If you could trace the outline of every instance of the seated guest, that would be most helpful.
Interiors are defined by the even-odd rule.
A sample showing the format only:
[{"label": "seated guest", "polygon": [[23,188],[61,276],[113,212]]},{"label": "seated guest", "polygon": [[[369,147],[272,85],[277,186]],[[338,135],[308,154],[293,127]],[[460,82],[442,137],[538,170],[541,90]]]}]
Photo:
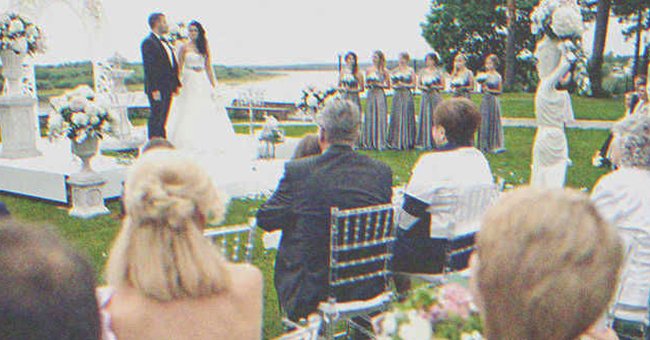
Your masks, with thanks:
[{"label": "seated guest", "polygon": [[10,213],[5,203],[1,202],[0,203],[0,219],[5,218],[6,218],[10,217]]},{"label": "seated guest", "polygon": [[218,221],[223,217],[224,205],[206,172],[190,159],[175,151],[153,150],[143,155],[130,170],[126,180],[124,198],[126,213],[122,228],[110,252],[106,270],[108,287],[100,290],[101,305],[110,322],[110,329],[119,340],[134,339],[227,339],[236,334],[239,339],[260,339],[262,323],[262,277],[259,270],[249,265],[230,264],[222,255],[218,248],[202,235],[207,221]]},{"label": "seated guest", "polygon": [[[647,112],[648,94],[646,84],[646,77],[640,75],[635,77],[635,82],[634,80],[635,87],[634,91],[626,94],[626,115],[634,115],[638,113]],[[611,144],[613,139],[613,135],[611,132],[600,150],[597,151],[594,157],[594,165],[599,166],[612,167],[612,149]]]},{"label": "seated guest", "polygon": [[322,152],[321,147],[320,149],[319,139],[318,135],[314,134],[308,134],[302,139],[301,139],[296,148],[292,157],[292,159],[296,159],[308,157],[321,154]]},{"label": "seated guest", "polygon": [[100,316],[95,295],[95,274],[88,261],[52,233],[40,228],[16,224],[12,222],[6,222],[0,229],[0,339],[101,339]]},{"label": "seated guest", "polygon": [[627,117],[613,126],[612,159],[619,169],[602,177],[598,182],[593,190],[592,199],[596,207],[603,217],[619,229],[620,233],[629,246],[633,241],[636,248],[626,266],[621,294],[616,307],[616,313],[621,315],[633,313],[639,314],[643,317],[647,315],[647,302],[650,295],[650,116],[637,114]]},{"label": "seated guest", "polygon": [[480,231],[477,236],[477,250],[472,257],[472,274],[470,285],[474,292],[474,298],[482,314],[485,335],[487,340],[513,339],[542,340],[553,339],[576,339],[591,327],[589,334],[594,339],[616,338],[601,325],[594,325],[605,311],[614,294],[623,257],[623,247],[615,229],[600,216],[585,194],[571,190],[550,190],[529,187],[508,193],[486,214]]},{"label": "seated guest", "polygon": [[[469,100],[462,98],[443,101],[434,112],[432,134],[438,150],[422,155],[414,167],[411,178],[406,188],[403,205],[398,217],[397,239],[393,263],[393,270],[398,272],[419,273],[441,273],[448,261],[446,255],[448,247],[452,250],[468,247],[468,252],[452,258],[451,264],[455,270],[466,268],[470,249],[474,242],[474,234],[478,230],[481,212],[487,208],[496,195],[496,189],[488,162],[485,157],[473,144],[476,131],[480,124],[481,116],[476,106]],[[408,283],[399,280],[400,290],[408,289]],[[477,199],[464,199],[474,191]],[[458,220],[458,215],[465,215],[470,218],[464,220]],[[454,242],[448,242],[448,238],[455,238]]]},{"label": "seated guest", "polygon": [[[272,197],[257,212],[257,224],[266,231],[281,229],[283,234],[275,264],[275,285],[281,306],[292,320],[299,320],[316,311],[319,303],[326,300],[328,296],[329,228],[330,209],[335,206],[344,209],[391,203],[392,171],[387,165],[355,152],[352,147],[356,142],[359,134],[360,118],[358,108],[353,102],[334,98],[326,106],[317,118],[320,145],[324,153],[318,156],[290,161],[286,163],[284,175]],[[381,293],[384,287],[383,279],[378,278],[353,286],[348,286],[336,292],[337,301],[371,298]]]}]

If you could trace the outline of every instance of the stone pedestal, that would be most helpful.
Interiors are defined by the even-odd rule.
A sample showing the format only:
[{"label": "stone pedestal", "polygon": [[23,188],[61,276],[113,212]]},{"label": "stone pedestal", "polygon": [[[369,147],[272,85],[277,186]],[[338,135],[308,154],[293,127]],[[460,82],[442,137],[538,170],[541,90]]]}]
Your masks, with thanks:
[{"label": "stone pedestal", "polygon": [[0,158],[16,159],[37,157],[42,154],[36,149],[37,132],[35,128],[36,125],[34,112],[37,101],[32,97],[25,95],[10,95],[0,97],[0,128],[2,135],[2,149],[0,153]]},{"label": "stone pedestal", "polygon": [[96,216],[111,213],[105,206],[102,192],[102,188],[106,182],[101,176],[91,173],[81,173],[79,174],[71,175],[67,182],[69,186],[70,190],[72,206],[69,212],[70,216],[82,218],[91,218]]}]

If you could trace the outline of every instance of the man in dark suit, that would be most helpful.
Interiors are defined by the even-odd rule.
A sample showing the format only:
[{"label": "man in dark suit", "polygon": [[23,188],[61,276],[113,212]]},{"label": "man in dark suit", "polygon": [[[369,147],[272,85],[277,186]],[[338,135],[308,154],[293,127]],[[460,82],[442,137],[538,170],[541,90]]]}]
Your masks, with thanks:
[{"label": "man in dark suit", "polygon": [[175,94],[180,86],[179,74],[177,60],[172,47],[163,37],[169,30],[164,14],[160,13],[154,13],[149,16],[148,22],[151,29],[151,34],[144,39],[141,45],[141,50],[143,63],[145,83],[145,92],[148,97],[151,110],[151,114],[148,121],[148,134],[149,138],[158,137],[166,138],[165,126],[173,94]]},{"label": "man in dark suit", "polygon": [[[358,108],[351,101],[335,99],[326,106],[318,118],[320,148],[325,151],[322,155],[290,161],[286,164],[284,175],[272,197],[257,212],[257,224],[266,231],[282,229],[283,234],[276,260],[275,271],[275,285],[281,305],[291,320],[298,320],[317,310],[318,304],[328,298],[329,223],[331,206],[346,209],[389,203],[392,195],[392,171],[386,164],[356,153],[352,147],[358,138],[360,119]],[[337,301],[372,298],[383,291],[383,280],[370,280],[336,292]]]}]

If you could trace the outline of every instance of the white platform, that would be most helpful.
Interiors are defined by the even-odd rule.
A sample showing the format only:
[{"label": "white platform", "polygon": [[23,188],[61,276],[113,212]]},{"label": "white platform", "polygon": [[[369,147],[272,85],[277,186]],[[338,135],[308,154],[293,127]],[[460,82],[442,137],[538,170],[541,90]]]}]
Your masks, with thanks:
[{"label": "white platform", "polygon": [[[6,192],[66,204],[70,203],[69,190],[66,180],[70,175],[79,171],[82,162],[70,153],[70,142],[66,139],[57,140],[52,143],[46,139],[42,139],[37,142],[38,149],[42,152],[41,156],[32,158],[15,160],[9,159],[0,159],[0,192]],[[252,156],[250,163],[236,167],[221,163],[218,158],[203,160],[203,165],[213,178],[217,187],[231,198],[238,197],[255,197],[272,193],[282,175],[284,168],[284,164],[291,156],[299,139],[289,138],[283,143],[278,145],[276,152],[276,160],[254,160]],[[121,196],[123,183],[129,164],[120,164],[116,158],[98,155],[92,158],[92,168],[108,181],[101,191],[105,199],[117,198]],[[255,143],[250,136],[238,135],[242,143]]]},{"label": "white platform", "polygon": [[[68,204],[69,199],[66,181],[70,175],[79,171],[81,166],[81,161],[70,153],[70,143],[66,138],[51,143],[46,139],[42,139],[37,142],[37,147],[43,154],[35,158],[13,160],[0,158],[0,191],[12,193],[61,203]],[[92,168],[108,181],[102,189],[104,198],[115,198],[120,196],[122,191],[122,184],[126,169],[125,165],[118,164],[114,158],[97,155],[92,160]]]}]

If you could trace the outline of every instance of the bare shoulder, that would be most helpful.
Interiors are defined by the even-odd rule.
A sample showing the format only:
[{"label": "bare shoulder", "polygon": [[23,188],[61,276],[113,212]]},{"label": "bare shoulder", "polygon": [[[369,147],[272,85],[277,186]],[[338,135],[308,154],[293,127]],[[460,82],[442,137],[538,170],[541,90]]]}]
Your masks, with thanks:
[{"label": "bare shoulder", "polygon": [[227,269],[230,274],[234,291],[245,291],[247,292],[259,290],[261,292],[263,285],[263,277],[261,271],[255,266],[248,264],[234,264],[232,263],[227,265]]}]

